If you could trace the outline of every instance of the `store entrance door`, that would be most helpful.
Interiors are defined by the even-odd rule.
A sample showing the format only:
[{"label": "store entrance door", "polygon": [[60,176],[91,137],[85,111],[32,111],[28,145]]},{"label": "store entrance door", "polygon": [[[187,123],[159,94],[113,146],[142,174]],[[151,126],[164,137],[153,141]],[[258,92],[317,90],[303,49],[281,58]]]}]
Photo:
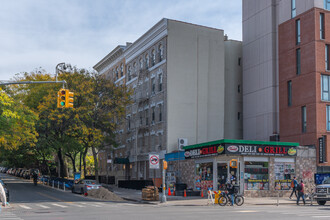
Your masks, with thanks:
[{"label": "store entrance door", "polygon": [[228,170],[228,162],[218,162],[217,167],[217,189],[220,190],[224,190],[225,188],[226,183],[227,181],[229,168]]}]

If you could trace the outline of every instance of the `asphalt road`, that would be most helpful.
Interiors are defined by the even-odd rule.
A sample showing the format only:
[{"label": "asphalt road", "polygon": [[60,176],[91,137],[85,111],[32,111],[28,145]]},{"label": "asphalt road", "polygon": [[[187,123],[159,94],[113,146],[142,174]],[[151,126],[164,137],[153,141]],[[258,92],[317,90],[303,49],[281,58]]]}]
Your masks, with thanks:
[{"label": "asphalt road", "polygon": [[11,194],[11,199],[10,206],[5,208],[3,206],[0,213],[0,220],[16,220],[20,219],[29,220],[62,220],[66,219],[70,220],[81,219],[109,219],[113,220],[120,219],[131,219],[136,220],[141,219],[145,220],[152,219],[161,220],[165,219],[186,220],[231,219],[252,220],[261,219],[273,220],[296,219],[330,219],[330,205],[322,206],[307,206],[285,205],[280,206],[266,205],[253,206],[249,205],[239,207],[235,206],[221,207],[217,205],[213,206],[192,206],[178,205],[174,206],[169,203],[165,204],[156,205],[132,203],[122,203],[106,202],[87,198],[83,196],[43,186],[34,186],[32,182],[1,174],[0,177],[6,182]]}]

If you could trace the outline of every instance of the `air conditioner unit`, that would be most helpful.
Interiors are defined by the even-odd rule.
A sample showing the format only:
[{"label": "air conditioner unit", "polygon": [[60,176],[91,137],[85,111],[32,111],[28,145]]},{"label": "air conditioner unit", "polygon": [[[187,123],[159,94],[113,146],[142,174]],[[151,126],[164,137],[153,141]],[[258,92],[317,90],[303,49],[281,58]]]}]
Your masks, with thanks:
[{"label": "air conditioner unit", "polygon": [[178,138],[178,147],[179,151],[183,151],[184,150],[183,147],[188,145],[188,139],[184,138]]}]

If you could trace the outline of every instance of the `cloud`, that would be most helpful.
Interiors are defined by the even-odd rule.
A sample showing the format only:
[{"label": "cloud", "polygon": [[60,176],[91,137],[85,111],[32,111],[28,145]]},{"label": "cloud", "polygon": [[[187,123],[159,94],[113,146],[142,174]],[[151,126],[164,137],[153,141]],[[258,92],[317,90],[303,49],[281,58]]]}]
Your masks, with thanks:
[{"label": "cloud", "polygon": [[13,1],[3,0],[0,9],[0,80],[7,80],[19,72],[29,72],[41,67],[53,74],[56,65],[61,62],[66,62],[81,68],[90,68],[117,46],[136,40],[163,17],[221,29],[232,39],[241,40],[242,27],[241,8],[241,0],[235,0],[230,1],[224,0],[206,0],[202,1],[196,0],[161,0],[157,1],[147,0],[124,0],[120,1],[110,0],[18,0]]}]

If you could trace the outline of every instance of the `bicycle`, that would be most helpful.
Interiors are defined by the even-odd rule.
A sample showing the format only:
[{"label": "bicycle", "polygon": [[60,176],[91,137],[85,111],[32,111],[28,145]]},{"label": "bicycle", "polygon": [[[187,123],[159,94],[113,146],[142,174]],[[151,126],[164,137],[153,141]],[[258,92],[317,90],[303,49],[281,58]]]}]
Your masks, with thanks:
[{"label": "bicycle", "polygon": [[[227,193],[229,192],[222,192],[219,197],[218,202],[219,205],[222,206],[226,206],[228,203],[231,204],[231,196]],[[234,196],[234,203],[238,206],[239,206],[243,205],[244,201],[244,197],[235,193]]]}]

